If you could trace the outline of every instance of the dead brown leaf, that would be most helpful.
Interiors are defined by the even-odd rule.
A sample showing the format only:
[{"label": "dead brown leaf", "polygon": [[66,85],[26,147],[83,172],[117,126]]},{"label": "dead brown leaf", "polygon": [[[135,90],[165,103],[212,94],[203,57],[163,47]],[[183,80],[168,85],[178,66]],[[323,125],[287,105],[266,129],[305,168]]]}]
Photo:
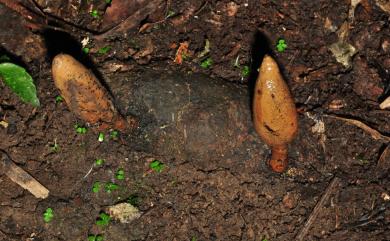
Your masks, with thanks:
[{"label": "dead brown leaf", "polygon": [[183,60],[183,57],[188,55],[188,49],[189,45],[188,41],[186,41],[181,43],[180,44],[180,45],[176,53],[174,61],[177,64],[182,64]]}]

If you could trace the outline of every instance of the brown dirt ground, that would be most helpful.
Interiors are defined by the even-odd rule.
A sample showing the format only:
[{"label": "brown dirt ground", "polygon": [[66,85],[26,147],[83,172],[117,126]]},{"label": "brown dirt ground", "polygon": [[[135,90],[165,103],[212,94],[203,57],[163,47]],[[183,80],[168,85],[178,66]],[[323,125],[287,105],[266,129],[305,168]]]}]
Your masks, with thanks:
[{"label": "brown dirt ground", "polygon": [[[379,102],[389,95],[390,65],[390,6],[386,10],[384,1],[363,0],[352,10],[350,1],[323,0],[315,1],[197,1],[166,1],[163,16],[173,15],[156,21],[151,17],[142,19],[126,36],[120,34],[104,39],[96,39],[93,32],[85,30],[90,26],[95,31],[97,24],[88,14],[74,20],[83,30],[73,26],[70,35],[51,31],[33,33],[22,27],[24,21],[0,4],[0,28],[10,30],[1,32],[1,52],[28,69],[36,83],[41,106],[36,109],[22,102],[0,81],[0,119],[9,123],[8,128],[0,127],[0,148],[8,153],[12,160],[51,190],[49,198],[39,201],[4,175],[0,176],[0,240],[87,240],[88,234],[103,234],[106,240],[287,240],[294,240],[332,180],[337,176],[341,181],[321,209],[304,240],[390,240],[390,181],[389,176],[390,158],[389,141],[373,138],[370,133],[335,117],[359,120],[388,137],[390,133],[389,110],[379,110]],[[56,103],[55,98],[58,94],[51,77],[50,62],[53,55],[59,52],[71,53],[88,63],[100,76],[112,93],[121,112],[141,117],[148,116],[147,110],[133,107],[131,87],[154,81],[163,89],[164,83],[217,79],[219,85],[230,85],[240,90],[236,94],[250,93],[262,55],[271,51],[280,65],[299,108],[300,133],[290,147],[291,163],[287,172],[281,175],[273,174],[265,164],[268,154],[264,149],[249,149],[242,159],[221,158],[216,160],[186,158],[173,152],[154,149],[153,142],[150,147],[142,129],[139,133],[121,133],[117,140],[110,139],[107,131],[105,142],[97,142],[97,134],[90,129],[83,135],[75,133],[75,123],[86,125],[71,113],[64,102]],[[137,206],[142,213],[141,217],[128,224],[112,221],[107,227],[101,228],[95,225],[96,218],[107,206],[126,201],[130,197],[137,197]],[[338,62],[328,47],[341,40],[353,46],[356,50],[349,67]],[[91,190],[94,181],[119,183],[121,189],[108,193],[101,191],[95,194]],[[177,49],[185,40],[189,43],[189,53],[181,65],[173,63]],[[167,166],[161,173],[150,171],[148,161],[158,159]],[[55,218],[49,223],[44,223],[42,215],[49,206],[54,210]],[[86,35],[90,38],[88,55],[81,53],[79,43]],[[284,52],[275,51],[276,42],[281,38],[285,39],[288,46]],[[120,167],[125,170],[125,180],[117,181],[114,174]],[[206,39],[210,42],[210,51],[204,57],[197,57],[204,50]],[[210,57],[214,63],[208,68],[202,68],[199,63]],[[98,49],[104,46],[112,47],[107,54],[98,54]],[[106,159],[102,168],[94,165],[96,158]],[[66,21],[72,20],[72,14],[59,12]],[[259,146],[259,140],[250,140],[249,147]],[[251,72],[248,77],[243,72],[244,66],[248,66]],[[56,151],[51,148],[56,142],[60,148]],[[248,126],[248,133],[253,133],[253,126]],[[147,118],[143,126],[148,127]],[[137,32],[144,25],[143,32]]]}]

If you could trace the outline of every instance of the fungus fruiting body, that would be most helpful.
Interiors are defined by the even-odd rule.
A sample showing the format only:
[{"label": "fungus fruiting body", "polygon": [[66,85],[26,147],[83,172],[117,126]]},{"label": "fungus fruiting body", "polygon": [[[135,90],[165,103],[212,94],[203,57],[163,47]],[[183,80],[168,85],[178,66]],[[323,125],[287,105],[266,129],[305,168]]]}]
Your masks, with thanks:
[{"label": "fungus fruiting body", "polygon": [[266,54],[260,67],[259,76],[255,86],[253,104],[253,118],[255,129],[265,143],[271,147],[272,151],[272,156],[269,162],[272,169],[276,172],[283,172],[287,166],[288,162],[287,157],[287,146],[292,141],[296,134],[298,129],[297,114],[294,102],[287,85],[283,79],[278,66],[274,59]]},{"label": "fungus fruiting body", "polygon": [[70,110],[76,114],[82,119],[93,124],[100,123],[103,128],[112,127],[121,130],[125,129],[130,126],[114,107],[113,103],[108,93],[92,72],[71,56],[66,54],[59,54],[54,59],[52,65],[52,73],[55,85],[59,90]]}]

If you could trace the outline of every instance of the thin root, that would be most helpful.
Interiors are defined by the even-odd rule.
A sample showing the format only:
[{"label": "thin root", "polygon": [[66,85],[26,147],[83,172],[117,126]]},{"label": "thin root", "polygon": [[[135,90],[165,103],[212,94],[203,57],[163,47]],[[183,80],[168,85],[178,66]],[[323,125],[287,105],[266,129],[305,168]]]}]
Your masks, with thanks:
[{"label": "thin root", "polygon": [[376,140],[382,140],[388,142],[390,142],[390,137],[382,134],[378,131],[372,128],[360,121],[352,119],[345,118],[337,116],[329,115],[324,115],[327,117],[342,120],[348,123],[356,126],[362,129],[367,132]]},{"label": "thin root", "polygon": [[299,241],[303,241],[314,222],[321,210],[325,203],[329,198],[330,196],[340,184],[340,179],[336,177],[331,181],[331,182],[325,191],[325,192],[314,208],[308,219],[303,227],[297,235],[295,240]]}]

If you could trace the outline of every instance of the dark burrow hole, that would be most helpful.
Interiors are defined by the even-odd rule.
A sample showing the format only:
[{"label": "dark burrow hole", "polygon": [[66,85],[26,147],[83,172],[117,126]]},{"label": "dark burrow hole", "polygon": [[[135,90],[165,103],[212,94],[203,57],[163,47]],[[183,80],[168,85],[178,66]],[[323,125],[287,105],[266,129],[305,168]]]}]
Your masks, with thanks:
[{"label": "dark burrow hole", "polygon": [[270,38],[266,36],[263,32],[257,31],[254,36],[251,48],[251,59],[250,74],[248,78],[248,90],[249,94],[248,105],[250,109],[253,116],[253,103],[254,91],[256,82],[258,75],[258,70],[260,66],[265,55],[268,55],[275,59],[278,64],[281,73],[284,78],[283,72],[284,74],[284,67],[280,65],[278,60],[275,56],[275,54],[272,47],[273,47],[270,41]]}]

